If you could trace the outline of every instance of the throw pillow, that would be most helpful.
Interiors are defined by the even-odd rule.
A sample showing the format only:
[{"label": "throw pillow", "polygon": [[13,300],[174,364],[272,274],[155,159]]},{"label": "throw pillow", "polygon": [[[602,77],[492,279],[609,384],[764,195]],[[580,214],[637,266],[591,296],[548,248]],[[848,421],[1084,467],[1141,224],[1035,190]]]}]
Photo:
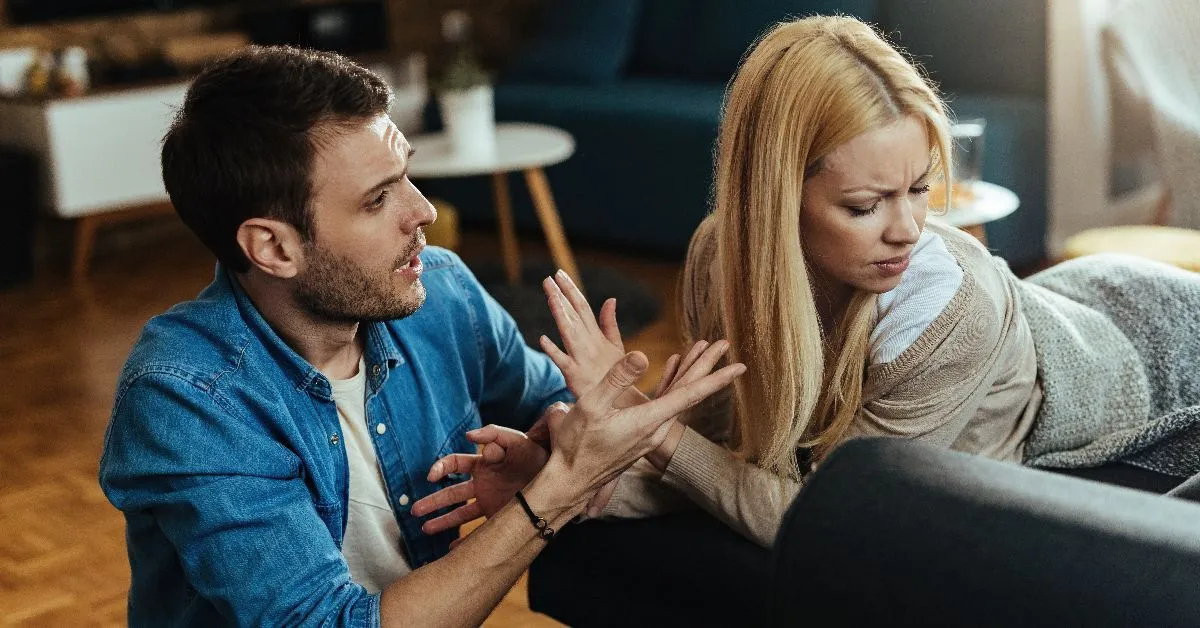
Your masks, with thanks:
[{"label": "throw pillow", "polygon": [[619,77],[630,55],[636,22],[641,6],[641,0],[550,0],[545,7],[539,32],[524,48],[506,72],[506,79],[516,82],[557,81],[589,83],[601,83],[613,81]]}]

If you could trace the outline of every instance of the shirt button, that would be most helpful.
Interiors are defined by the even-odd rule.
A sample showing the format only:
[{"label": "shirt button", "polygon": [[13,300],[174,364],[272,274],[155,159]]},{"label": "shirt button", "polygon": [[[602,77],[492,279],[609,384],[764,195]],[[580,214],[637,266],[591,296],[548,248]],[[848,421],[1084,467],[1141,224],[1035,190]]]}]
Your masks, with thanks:
[{"label": "shirt button", "polygon": [[338,445],[340,441],[340,437],[336,434],[332,434],[329,440],[331,445]]},{"label": "shirt button", "polygon": [[382,435],[386,433],[387,429],[386,425],[383,423],[379,423],[376,428],[377,434]]},{"label": "shirt button", "polygon": [[403,507],[409,505],[410,498],[406,494],[402,494],[397,500],[399,505]]},{"label": "shirt button", "polygon": [[378,377],[382,370],[380,364],[376,364],[371,367],[371,373],[373,377]]}]

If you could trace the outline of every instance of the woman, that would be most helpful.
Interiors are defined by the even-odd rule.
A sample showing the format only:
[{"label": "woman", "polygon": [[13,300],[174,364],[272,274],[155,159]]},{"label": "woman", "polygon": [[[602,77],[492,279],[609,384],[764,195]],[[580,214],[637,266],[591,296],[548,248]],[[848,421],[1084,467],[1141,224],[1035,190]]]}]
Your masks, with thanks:
[{"label": "woman", "polygon": [[[730,358],[749,367],[731,397],[708,405],[677,424],[647,460],[656,468],[624,475],[605,513],[620,516],[650,515],[668,506],[661,485],[674,488],[752,540],[768,547],[806,472],[848,437],[871,435],[900,436],[998,459],[1041,466],[1086,467],[1122,460],[1179,477],[1200,473],[1200,448],[1187,430],[1200,424],[1200,378],[1193,372],[1200,355],[1200,276],[1132,258],[1093,258],[1060,265],[1024,283],[971,237],[926,218],[930,180],[951,180],[947,115],[937,94],[910,63],[867,25],[847,17],[813,17],[779,25],[755,44],[728,90],[717,155],[715,209],[692,237],[681,288],[688,339],[728,338]],[[567,279],[548,287],[568,352],[542,341],[576,391],[586,390],[612,358],[596,360],[613,334],[579,322],[591,316]],[[611,304],[600,317],[611,322]]]},{"label": "woman", "polygon": [[[688,498],[756,543],[771,546],[784,514],[808,472],[842,442],[856,436],[883,435],[913,439],[1000,460],[1047,467],[1091,467],[1121,461],[1184,478],[1200,470],[1200,275],[1132,258],[1094,257],[1062,264],[1024,282],[974,239],[927,218],[929,184],[934,179],[951,181],[947,116],[940,98],[913,65],[865,24],[848,17],[813,17],[777,25],[747,55],[727,94],[717,153],[714,211],[693,235],[681,284],[685,334],[690,339],[727,338],[711,346],[699,340],[685,359],[671,358],[662,388],[669,389],[710,369],[722,353],[748,367],[730,396],[714,397],[671,426],[645,460],[622,476],[602,513],[628,517],[660,513]],[[623,353],[612,302],[604,304],[598,324],[583,296],[562,273],[545,287],[566,351],[541,341],[577,395],[589,389]],[[588,512],[596,515],[608,496],[602,493]]]}]

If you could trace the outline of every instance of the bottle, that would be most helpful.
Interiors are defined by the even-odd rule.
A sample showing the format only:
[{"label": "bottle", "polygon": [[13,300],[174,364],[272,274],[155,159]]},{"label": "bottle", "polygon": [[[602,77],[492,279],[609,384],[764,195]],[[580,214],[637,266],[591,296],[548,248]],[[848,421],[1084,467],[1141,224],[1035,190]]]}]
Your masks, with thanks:
[{"label": "bottle", "polygon": [[64,95],[74,96],[86,93],[90,86],[87,51],[79,46],[72,46],[64,50],[61,56],[59,67],[62,85],[61,89]]},{"label": "bottle", "polygon": [[51,72],[54,64],[52,52],[44,51],[38,54],[36,59],[31,63],[25,74],[25,94],[34,97],[45,97],[49,95],[51,84]]}]

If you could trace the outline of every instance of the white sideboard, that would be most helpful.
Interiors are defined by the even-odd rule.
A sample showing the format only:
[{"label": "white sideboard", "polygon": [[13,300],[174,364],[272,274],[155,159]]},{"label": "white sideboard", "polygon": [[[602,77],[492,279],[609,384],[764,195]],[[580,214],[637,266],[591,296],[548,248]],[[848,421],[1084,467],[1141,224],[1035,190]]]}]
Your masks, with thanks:
[{"label": "white sideboard", "polygon": [[162,182],[160,161],[161,141],[188,88],[188,81],[155,86],[103,91],[79,97],[40,100],[24,98],[0,98],[0,144],[27,150],[39,159],[42,177],[37,183],[43,208],[52,214],[75,221],[75,240],[71,271],[76,282],[86,276],[95,233],[101,225],[169,211],[169,199]]},{"label": "white sideboard", "polygon": [[182,104],[188,83],[181,83],[108,92],[80,97],[44,100],[16,99],[0,100],[0,143],[26,149],[40,157],[42,168],[41,194],[46,209],[63,218],[74,218],[136,206],[168,201],[161,177],[160,158],[161,141],[177,108]]}]

